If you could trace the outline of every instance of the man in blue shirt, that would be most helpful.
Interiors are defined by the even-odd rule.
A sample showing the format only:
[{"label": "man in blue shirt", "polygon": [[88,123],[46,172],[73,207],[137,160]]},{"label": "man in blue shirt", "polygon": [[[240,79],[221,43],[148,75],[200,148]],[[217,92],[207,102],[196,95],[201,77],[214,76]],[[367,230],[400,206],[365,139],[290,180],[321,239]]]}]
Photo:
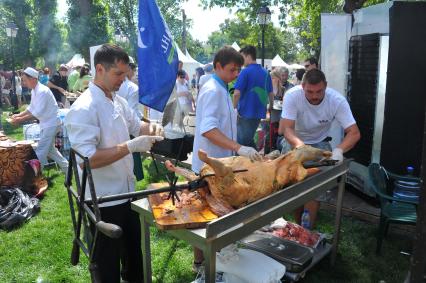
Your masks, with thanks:
[{"label": "man in blue shirt", "polygon": [[256,48],[253,46],[246,46],[239,51],[243,55],[245,68],[241,72],[235,85],[233,101],[234,108],[238,109],[237,134],[237,142],[242,145],[256,148],[253,138],[261,120],[266,117],[266,113],[268,102],[271,108],[273,104],[273,96],[271,78],[269,74],[261,65],[256,63]]}]

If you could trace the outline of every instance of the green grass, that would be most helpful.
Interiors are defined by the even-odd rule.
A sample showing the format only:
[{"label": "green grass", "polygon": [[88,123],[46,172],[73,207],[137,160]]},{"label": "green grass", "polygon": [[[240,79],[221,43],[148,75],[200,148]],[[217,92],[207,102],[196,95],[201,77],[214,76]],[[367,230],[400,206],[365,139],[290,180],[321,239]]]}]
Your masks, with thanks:
[{"label": "green grass", "polygon": [[[73,237],[72,227],[66,191],[63,185],[63,176],[53,169],[50,169],[50,186],[41,202],[41,211],[34,217],[19,227],[11,231],[0,230],[0,282],[90,282],[90,277],[87,269],[88,261],[84,254],[80,252],[80,262],[76,267],[70,264],[71,245]],[[376,225],[356,220],[349,217],[343,217],[341,238],[336,265],[331,267],[328,257],[322,261],[306,275],[302,282],[378,282],[383,279],[386,283],[395,282],[402,282],[409,267],[409,257],[401,255],[399,251],[411,251],[411,242],[409,237],[391,234],[383,241],[382,256],[375,256],[375,241]],[[160,283],[191,282],[195,276],[191,271],[192,249],[188,244],[152,227],[151,232],[152,263],[153,269],[153,281]],[[145,188],[149,183],[158,181],[162,179],[155,172],[153,165],[149,160],[144,160],[145,180],[138,182],[138,189]],[[319,229],[323,232],[333,233],[334,215],[326,211],[321,211],[318,223]],[[22,127],[13,128],[3,123],[6,134],[16,139],[22,139]],[[160,174],[164,173],[164,167]]]}]

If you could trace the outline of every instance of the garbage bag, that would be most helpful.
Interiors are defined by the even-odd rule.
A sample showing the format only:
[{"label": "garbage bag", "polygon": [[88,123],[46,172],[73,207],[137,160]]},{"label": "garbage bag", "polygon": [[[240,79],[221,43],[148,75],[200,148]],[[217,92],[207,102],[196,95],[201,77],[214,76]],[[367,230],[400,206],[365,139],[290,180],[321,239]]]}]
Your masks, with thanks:
[{"label": "garbage bag", "polygon": [[8,230],[12,228],[17,225],[21,224],[34,215],[40,210],[39,200],[35,197],[31,197],[18,188],[8,187],[6,188],[0,188],[0,229]]}]

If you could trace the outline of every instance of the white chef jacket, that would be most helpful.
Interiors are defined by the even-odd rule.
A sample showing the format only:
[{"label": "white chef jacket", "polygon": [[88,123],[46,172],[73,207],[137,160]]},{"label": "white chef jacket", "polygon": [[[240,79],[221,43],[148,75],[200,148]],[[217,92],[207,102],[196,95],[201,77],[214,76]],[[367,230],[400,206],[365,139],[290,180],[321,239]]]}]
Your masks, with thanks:
[{"label": "white chef jacket", "polygon": [[141,120],[143,116],[139,108],[139,90],[138,85],[137,85],[131,81],[126,77],[125,81],[122,83],[117,93],[117,95],[118,95],[124,98],[127,102],[129,106],[136,114]]},{"label": "white chef jacket", "polygon": [[[121,97],[113,94],[113,101],[106,97],[104,92],[97,86],[90,81],[89,87],[73,104],[65,119],[65,125],[67,129],[70,142],[72,147],[83,155],[90,158],[95,153],[97,149],[109,148],[129,140],[129,135],[139,136],[141,122],[135,113],[129,109],[127,102]],[[133,192],[135,187],[135,180],[133,172],[133,159],[131,153],[109,165],[100,168],[92,169],[93,180],[96,191],[98,197],[129,192]],[[101,204],[100,206],[111,206],[126,202],[128,200],[120,200]],[[88,187],[86,193],[86,199],[91,199]]]},{"label": "white chef jacket", "polygon": [[208,155],[217,158],[233,156],[233,151],[228,149],[223,148],[216,145],[211,142],[206,138],[202,136],[205,133],[215,128],[216,128],[229,138],[235,141],[237,136],[237,112],[233,107],[233,105],[225,84],[221,79],[214,75],[213,78],[209,80],[205,83],[198,96],[198,102],[196,110],[196,127],[194,140],[192,164],[192,170],[198,174],[204,163],[198,158],[198,150],[201,149],[207,152]]},{"label": "white chef jacket", "polygon": [[46,86],[38,82],[35,88],[31,92],[31,100],[30,104],[27,109],[31,114],[39,120],[39,125],[41,130],[50,127],[57,126],[60,124],[60,120],[58,116],[58,106],[53,94],[50,89]]}]

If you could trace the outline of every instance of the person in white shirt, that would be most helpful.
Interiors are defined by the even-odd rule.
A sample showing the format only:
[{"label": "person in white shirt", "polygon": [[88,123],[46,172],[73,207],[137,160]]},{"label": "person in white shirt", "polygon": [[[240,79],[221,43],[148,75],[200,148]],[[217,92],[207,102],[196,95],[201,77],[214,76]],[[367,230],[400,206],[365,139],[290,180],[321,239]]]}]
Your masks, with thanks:
[{"label": "person in white shirt", "polygon": [[[227,84],[235,79],[238,75],[244,60],[241,54],[231,47],[227,46],[219,50],[214,58],[215,73],[209,81],[208,80],[199,93],[196,111],[196,127],[194,141],[192,163],[192,169],[195,173],[199,173],[203,163],[198,156],[198,152],[200,149],[205,151],[209,156],[217,158],[233,156],[237,153],[255,160],[261,159],[260,155],[254,148],[242,146],[236,142],[237,132],[236,124],[237,120],[237,113],[233,106],[230,96],[227,89]],[[194,249],[194,259],[193,268],[194,270],[201,265],[203,258],[202,250]]]},{"label": "person in white shirt", "polygon": [[[94,81],[89,83],[89,87],[72,105],[66,117],[65,122],[72,148],[89,158],[92,175],[96,191],[98,197],[131,192],[135,191],[135,178],[133,172],[133,161],[131,153],[148,151],[156,141],[162,140],[163,131],[160,125],[146,123],[140,120],[134,112],[130,110],[127,102],[115,93],[125,79],[128,70],[129,58],[126,52],[118,46],[105,44],[96,51],[94,58],[96,73]],[[116,224],[122,228],[123,234],[120,239],[112,239],[99,232],[96,244],[97,250],[94,260],[97,264],[97,269],[101,282],[120,282],[120,279],[132,282],[142,282],[142,262],[140,224],[138,214],[130,209],[130,199],[102,203],[100,208],[103,222]],[[137,137],[129,140],[130,135]],[[90,195],[86,194],[86,199],[90,199]],[[121,258],[121,275],[120,272],[120,254]]]},{"label": "person in white shirt", "polygon": [[133,82],[132,79],[134,76],[136,68],[136,65],[133,63],[129,63],[129,70],[124,82],[123,82],[118,91],[117,94],[118,95],[124,98],[127,102],[129,106],[136,114],[139,118],[141,121],[143,117],[143,115],[139,108],[140,105],[139,100],[139,90],[138,85]]},{"label": "person in white shirt", "polygon": [[194,110],[194,106],[195,102],[190,90],[188,83],[189,82],[185,79],[186,73],[184,70],[178,70],[176,84],[176,92],[178,97],[179,105],[183,114],[183,116],[187,115],[189,112],[193,112]]},{"label": "person in white shirt", "polygon": [[[327,88],[327,84],[325,76],[323,72],[317,69],[311,69],[305,73],[302,81],[302,85],[294,87],[287,92],[284,98],[282,111],[279,128],[279,134],[284,134],[282,154],[283,153],[306,144],[322,149],[331,151],[331,147],[329,143],[329,131],[332,123],[335,119],[344,130],[345,136],[340,144],[333,149],[332,159],[343,161],[343,153],[354,147],[360,138],[360,132],[354,119],[348,103],[344,96],[331,88]],[[316,199],[305,204],[305,208],[309,211],[312,229],[314,227],[319,207],[319,203]],[[303,207],[297,209],[295,217],[298,224],[300,223]]]},{"label": "person in white shirt", "polygon": [[11,123],[15,125],[25,122],[25,121],[38,119],[40,127],[40,139],[35,150],[36,154],[42,165],[46,165],[48,162],[48,158],[50,158],[56,162],[60,167],[62,171],[66,174],[68,170],[68,162],[62,155],[55,146],[55,136],[59,130],[60,122],[58,115],[58,105],[50,89],[38,81],[38,73],[35,69],[28,67],[23,71],[22,81],[23,85],[31,89],[31,103],[25,111],[11,116]]},{"label": "person in white shirt", "polygon": [[200,77],[199,82],[199,90],[201,90],[202,86],[211,78],[214,72],[214,69],[212,64],[206,64],[203,69],[205,73],[205,74]]}]

